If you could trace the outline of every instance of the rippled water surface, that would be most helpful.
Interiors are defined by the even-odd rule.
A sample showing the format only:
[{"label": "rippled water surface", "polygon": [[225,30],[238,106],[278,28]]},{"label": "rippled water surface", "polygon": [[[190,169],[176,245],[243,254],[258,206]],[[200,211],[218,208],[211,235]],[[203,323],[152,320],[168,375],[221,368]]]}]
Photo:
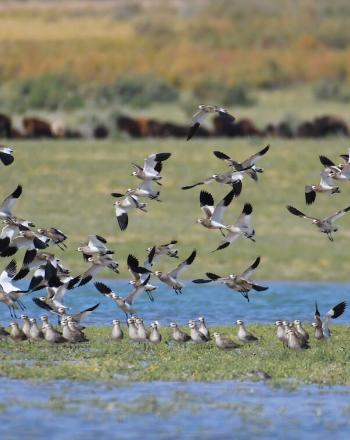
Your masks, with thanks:
[{"label": "rippled water surface", "polygon": [[114,387],[98,384],[83,384],[60,381],[45,383],[0,379],[0,439],[94,439],[98,438],[119,439],[206,439],[221,438],[250,439],[254,438],[271,439],[294,439],[298,438],[317,439],[328,435],[334,439],[350,439],[350,387],[320,387],[312,385],[299,387],[275,388],[266,383],[232,382],[197,383],[157,382],[130,384]]},{"label": "rippled water surface", "polygon": [[[350,293],[350,284],[299,282],[281,282],[261,281],[260,284],[270,286],[268,291],[260,293],[253,292],[249,303],[238,293],[218,285],[196,285],[187,280],[183,295],[177,295],[165,287],[160,286],[154,294],[155,300],[152,304],[145,295],[141,296],[134,305],[137,313],[147,321],[158,320],[165,325],[173,320],[183,323],[194,317],[205,316],[209,325],[222,325],[231,324],[238,318],[244,319],[248,322],[258,322],[265,323],[272,322],[278,319],[293,319],[298,318],[304,321],[311,321],[314,313],[314,301],[318,301],[321,314],[325,313],[333,306],[343,300],[348,300]],[[100,306],[88,319],[87,323],[101,325],[110,324],[111,320],[117,318],[123,319],[124,315],[111,300],[98,293],[93,284],[92,282],[85,286],[71,291],[66,295],[65,301],[72,313],[100,302]],[[26,312],[30,315],[39,317],[44,312],[35,305],[30,298],[34,296],[46,295],[44,290],[25,297],[24,302],[27,308]],[[125,296],[131,291],[127,281],[103,280],[121,296]],[[6,325],[10,320],[6,305],[0,304],[0,322]],[[348,323],[350,314],[346,312],[343,317],[338,319],[336,323]]]}]

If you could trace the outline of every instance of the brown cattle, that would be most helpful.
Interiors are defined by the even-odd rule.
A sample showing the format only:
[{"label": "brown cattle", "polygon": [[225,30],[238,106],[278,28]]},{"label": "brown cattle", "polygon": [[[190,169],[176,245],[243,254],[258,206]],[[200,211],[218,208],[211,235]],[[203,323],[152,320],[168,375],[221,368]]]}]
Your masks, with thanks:
[{"label": "brown cattle", "polygon": [[349,130],[347,124],[341,119],[337,117],[331,116],[316,117],[313,121],[307,121],[300,124],[297,130],[297,137],[322,137],[334,135],[338,135],[349,136]]},{"label": "brown cattle", "polygon": [[137,120],[134,119],[126,116],[119,116],[117,120],[117,126],[119,130],[124,131],[130,135],[132,137],[138,138],[142,137],[141,130]]},{"label": "brown cattle", "polygon": [[[171,136],[176,137],[186,137],[188,132],[189,126],[183,126],[167,122],[161,122],[154,119],[142,118],[133,118],[126,116],[122,116],[117,119],[117,127],[122,131],[126,132],[132,137],[138,138],[143,137],[167,137]],[[201,137],[208,137],[211,133],[206,129],[201,127],[195,135]]]},{"label": "brown cattle", "polygon": [[4,114],[0,114],[0,138],[11,138],[12,136],[12,125],[11,118],[8,116]]},{"label": "brown cattle", "polygon": [[214,127],[214,136],[238,137],[249,136],[262,136],[263,134],[255,125],[250,119],[242,119],[233,123],[224,118],[218,116],[213,119]]},{"label": "brown cattle", "polygon": [[25,136],[29,138],[41,138],[46,137],[52,138],[53,136],[50,123],[45,120],[34,117],[28,117],[23,119],[23,124]]}]

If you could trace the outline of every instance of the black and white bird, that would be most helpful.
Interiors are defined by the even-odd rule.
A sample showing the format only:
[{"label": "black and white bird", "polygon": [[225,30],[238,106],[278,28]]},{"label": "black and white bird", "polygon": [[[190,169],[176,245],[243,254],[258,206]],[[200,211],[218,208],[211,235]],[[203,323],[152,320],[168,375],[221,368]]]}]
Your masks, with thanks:
[{"label": "black and white bird", "polygon": [[52,228],[40,228],[37,230],[39,234],[43,235],[49,239],[62,250],[64,250],[67,246],[64,242],[66,241],[67,237],[62,231],[54,227],[50,227]]},{"label": "black and white bird", "polygon": [[[119,309],[123,311],[128,319],[128,317],[135,313],[135,309],[133,308],[133,304],[140,295],[142,293],[142,289],[138,288],[134,288],[133,291],[124,298],[117,294],[109,287],[105,284],[101,282],[95,282],[95,286],[98,291],[102,294],[111,299],[115,302]],[[145,279],[144,285],[146,285],[149,280],[149,276]]]},{"label": "black and white bird", "polygon": [[128,188],[125,194],[116,192],[111,193],[112,196],[116,198],[120,197],[131,196],[133,197],[148,198],[152,200],[161,201],[159,198],[160,193],[159,189],[158,191],[154,190],[153,185],[154,181],[150,180],[145,180],[136,188]]},{"label": "black and white bird", "polygon": [[217,251],[226,248],[240,237],[251,240],[251,241],[255,242],[254,235],[255,237],[255,229],[250,227],[251,217],[253,210],[251,203],[246,203],[244,206],[242,211],[235,224],[231,225],[226,225],[227,234],[215,251]]},{"label": "black and white bird", "polygon": [[239,196],[242,190],[242,179],[243,181],[245,171],[236,172],[234,171],[230,171],[225,173],[219,174],[215,174],[194,184],[184,186],[180,189],[186,190],[191,189],[197,186],[210,184],[216,182],[220,184],[233,186],[232,187],[235,197]]},{"label": "black and white bird", "polygon": [[6,166],[13,164],[14,158],[13,156],[14,150],[9,147],[2,145],[0,145],[0,159],[2,163]]},{"label": "black and white bird", "polygon": [[168,256],[172,258],[179,258],[178,255],[178,251],[175,247],[176,243],[177,245],[177,240],[173,240],[168,243],[162,244],[147,248],[147,252],[150,253],[154,250],[154,255],[152,259],[152,264],[153,264],[159,260],[161,256]]},{"label": "black and white bird", "polygon": [[344,161],[343,163],[337,165],[327,157],[322,155],[320,158],[321,163],[326,167],[326,171],[329,171],[329,176],[334,179],[337,180],[350,180],[350,169],[349,154],[347,155],[341,155]]},{"label": "black and white bird", "polygon": [[193,116],[193,123],[189,130],[188,136],[187,137],[187,141],[191,139],[198,130],[201,125],[210,114],[216,114],[230,122],[234,122],[235,118],[224,108],[216,105],[207,105],[203,104],[198,106],[198,110]]},{"label": "black and white bird", "polygon": [[225,224],[223,222],[223,216],[227,207],[229,206],[233,199],[234,195],[234,191],[232,189],[222,200],[215,205],[213,197],[209,192],[205,191],[200,191],[200,206],[205,216],[204,218],[199,218],[196,222],[209,229],[227,229]]},{"label": "black and white bird", "polygon": [[12,211],[17,201],[21,195],[22,193],[22,186],[18,185],[14,191],[4,199],[0,206],[0,218],[3,218],[12,217]]},{"label": "black and white bird", "polygon": [[64,296],[70,291],[75,288],[80,280],[80,276],[76,277],[68,277],[60,286],[54,287],[47,287],[47,297],[43,296],[38,298],[32,298],[33,302],[39,306],[48,310],[52,310],[57,311],[61,307],[65,308],[64,301]]},{"label": "black and white bird", "polygon": [[84,260],[88,261],[89,257],[100,256],[114,254],[114,251],[109,250],[106,245],[107,245],[107,240],[103,237],[99,235],[88,235],[88,242],[77,248],[77,251],[82,252]]},{"label": "black and white bird", "polygon": [[[150,283],[149,284],[150,275],[152,272],[152,268],[154,260],[155,250],[154,246],[150,251],[144,263],[142,267],[141,265],[140,267],[138,259],[134,256],[130,254],[127,259],[128,271],[130,272],[132,279],[129,283],[133,286],[137,294],[145,290],[151,302],[155,301],[152,292],[158,288]],[[146,279],[148,280],[146,284],[145,283]]]},{"label": "black and white bird", "polygon": [[209,283],[213,282],[223,284],[229,288],[238,292],[241,293],[244,298],[249,302],[249,296],[248,294],[252,289],[259,292],[264,291],[268,289],[268,287],[262,286],[257,284],[251,280],[251,276],[253,275],[260,263],[260,257],[258,257],[251,266],[250,266],[243,272],[239,274],[233,274],[223,277],[213,273],[209,272],[206,273],[208,279],[199,279],[193,280],[194,283],[201,284]]},{"label": "black and white bird", "polygon": [[159,181],[163,178],[159,175],[162,169],[162,162],[170,158],[171,153],[153,153],[144,159],[144,166],[142,167],[134,163],[132,165],[136,168],[132,175],[144,181],[154,181],[160,184]]},{"label": "black and white bird", "polygon": [[329,172],[326,168],[320,174],[321,178],[320,179],[320,183],[317,185],[305,185],[305,198],[306,204],[310,205],[315,201],[317,193],[327,193],[331,194],[340,193],[339,185],[338,187],[335,183]]},{"label": "black and white bird", "polygon": [[93,257],[89,257],[88,260],[91,264],[89,268],[80,276],[81,280],[78,286],[83,286],[92,280],[102,269],[106,268],[111,270],[115,273],[119,273],[118,266],[119,268],[119,263],[112,258],[108,253],[104,255],[100,255]]},{"label": "black and white bird", "polygon": [[338,231],[338,227],[334,226],[335,221],[336,221],[342,217],[350,210],[350,205],[342,210],[338,211],[331,215],[322,219],[319,219],[306,215],[297,209],[289,205],[288,204],[287,209],[291,214],[299,217],[311,220],[314,225],[319,228],[320,232],[327,234],[330,241],[334,240],[332,234]]},{"label": "black and white bird", "polygon": [[179,264],[176,268],[169,272],[155,271],[154,274],[159,280],[175,291],[176,294],[181,294],[184,286],[179,280],[178,278],[193,262],[196,257],[196,250],[193,251],[188,258]]},{"label": "black and white bird", "polygon": [[14,255],[19,249],[24,249],[27,251],[32,251],[33,255],[35,255],[37,249],[44,249],[48,247],[50,239],[46,237],[34,232],[30,230],[21,230],[18,236],[11,240],[9,244],[5,249],[1,250],[0,257],[6,257]]},{"label": "black and white bird", "polygon": [[[146,208],[147,204],[139,202],[138,197],[130,195],[127,195],[123,201],[117,201],[114,203],[116,215],[119,227],[122,231],[126,230],[129,221],[128,212],[133,209],[138,209],[144,212],[147,212]],[[119,198],[119,192],[114,194],[118,194]],[[113,196],[114,193],[110,194]]]},{"label": "black and white bird", "polygon": [[329,323],[330,325],[331,320],[335,319],[341,316],[344,312],[348,304],[344,301],[341,302],[330,309],[322,319],[320,313],[318,309],[317,302],[315,304],[315,313],[314,317],[316,322],[316,325],[322,328],[322,332],[325,338],[326,337],[327,338],[331,336],[331,332],[329,328]]},{"label": "black and white bird", "polygon": [[22,290],[13,284],[13,280],[17,270],[17,268],[15,260],[12,260],[5,268],[0,274],[0,289],[4,296],[7,296],[9,304],[8,304],[10,311],[12,310],[13,314],[15,314],[15,308],[12,303],[17,304],[23,310],[25,307],[22,302],[21,299],[28,290]]},{"label": "black and white bird", "polygon": [[269,150],[270,146],[268,145],[262,149],[258,152],[252,155],[242,162],[241,163],[236,161],[226,154],[222,152],[218,151],[214,151],[214,155],[218,158],[224,161],[236,171],[239,172],[245,171],[245,173],[249,175],[253,180],[257,181],[258,179],[257,173],[263,173],[263,168],[257,167],[256,164]]}]

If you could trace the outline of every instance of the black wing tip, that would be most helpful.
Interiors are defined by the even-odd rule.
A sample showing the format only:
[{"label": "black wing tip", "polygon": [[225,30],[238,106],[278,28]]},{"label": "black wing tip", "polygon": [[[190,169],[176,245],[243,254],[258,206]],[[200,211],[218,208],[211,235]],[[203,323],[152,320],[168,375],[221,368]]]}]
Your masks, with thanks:
[{"label": "black wing tip", "polygon": [[346,301],[342,301],[342,302],[333,307],[333,314],[332,319],[336,319],[337,318],[343,314],[347,306],[347,302]]},{"label": "black wing tip", "polygon": [[96,305],[90,307],[85,310],[85,312],[93,311],[97,308],[99,307],[100,303],[99,303],[95,304]]},{"label": "black wing tip", "polygon": [[292,214],[300,217],[304,217],[304,214],[300,211],[294,207],[290,205],[287,205],[286,207],[288,211]]},{"label": "black wing tip", "polygon": [[262,286],[254,284],[252,287],[254,290],[259,292],[268,290],[270,288],[266,286]]},{"label": "black wing tip", "polygon": [[263,149],[259,151],[259,155],[261,156],[265,154],[269,151],[270,147],[269,143],[268,145],[263,148]]},{"label": "black wing tip", "polygon": [[136,269],[139,265],[139,260],[134,256],[135,255],[129,254],[127,258],[127,264],[130,268],[134,269],[132,268],[136,267]]},{"label": "black wing tip", "polygon": [[99,235],[95,235],[96,238],[100,241],[105,244],[107,243],[107,241],[103,236]]},{"label": "black wing tip", "polygon": [[79,284],[79,287],[81,287],[85,285],[91,281],[93,277],[91,276],[92,275],[88,276],[84,278],[82,278]]},{"label": "black wing tip", "polygon": [[240,194],[242,190],[242,181],[238,179],[232,183],[232,189],[234,192],[234,197],[238,197]]},{"label": "black wing tip", "polygon": [[260,263],[261,259],[261,258],[259,255],[251,266],[252,269],[254,269],[258,267]]},{"label": "black wing tip", "polygon": [[95,282],[94,285],[97,290],[101,293],[105,294],[107,293],[111,293],[112,291],[107,285],[101,282]]},{"label": "black wing tip", "polygon": [[235,196],[235,190],[233,189],[227,194],[226,195],[223,200],[224,202],[224,206],[228,206],[232,201]]},{"label": "black wing tip", "polygon": [[13,194],[11,194],[13,198],[19,198],[21,196],[23,188],[22,189],[22,185],[19,184],[16,188],[12,193]]},{"label": "black wing tip", "polygon": [[119,198],[124,196],[126,195],[121,193],[115,192],[113,192],[109,194],[112,195],[110,196],[117,198]]},{"label": "black wing tip", "polygon": [[18,248],[16,247],[7,247],[5,250],[1,251],[1,257],[9,257],[15,254],[18,250]]},{"label": "black wing tip", "polygon": [[196,257],[197,253],[197,251],[195,250],[193,250],[190,256],[186,259],[186,263],[187,265],[191,265]]},{"label": "black wing tip", "polygon": [[170,158],[172,154],[173,153],[166,152],[164,153],[157,153],[155,157],[156,162],[161,162],[166,160]]},{"label": "black wing tip", "polygon": [[212,281],[216,280],[220,278],[220,276],[210,272],[208,272],[207,271],[206,276]]},{"label": "black wing tip", "polygon": [[5,269],[8,274],[10,278],[12,278],[14,277],[17,270],[17,264],[15,260],[13,258],[8,264]]},{"label": "black wing tip", "polygon": [[305,192],[305,200],[307,205],[309,205],[313,204],[316,198],[316,192],[314,190],[310,190],[312,191]]},{"label": "black wing tip", "polygon": [[190,127],[188,134],[187,139],[188,142],[191,139],[198,129],[200,125],[199,123],[196,123],[194,124]]},{"label": "black wing tip", "polygon": [[14,157],[10,154],[0,151],[0,159],[2,163],[6,166],[7,166],[11,165],[14,161]]},{"label": "black wing tip", "polygon": [[226,243],[223,243],[216,248],[213,252],[214,252],[225,249],[226,248],[231,244],[228,242],[224,242]]},{"label": "black wing tip", "polygon": [[253,211],[253,208],[251,204],[250,203],[246,203],[243,208],[242,213],[246,215],[250,215]]},{"label": "black wing tip", "polygon": [[213,154],[218,158],[222,160],[230,160],[231,158],[229,156],[222,152],[217,150],[213,151]]},{"label": "black wing tip", "polygon": [[335,165],[333,161],[332,161],[327,157],[323,155],[320,155],[319,157],[320,161],[322,164],[323,165],[328,167],[329,166],[333,166]]},{"label": "black wing tip", "polygon": [[128,225],[128,217],[127,213],[124,213],[117,217],[117,218],[120,229],[122,231],[126,230]]},{"label": "black wing tip", "polygon": [[203,190],[201,190],[200,193],[200,206],[214,206],[214,200],[212,194],[207,191]]},{"label": "black wing tip", "polygon": [[320,317],[320,313],[318,309],[317,301],[315,301],[315,316],[316,316]]}]

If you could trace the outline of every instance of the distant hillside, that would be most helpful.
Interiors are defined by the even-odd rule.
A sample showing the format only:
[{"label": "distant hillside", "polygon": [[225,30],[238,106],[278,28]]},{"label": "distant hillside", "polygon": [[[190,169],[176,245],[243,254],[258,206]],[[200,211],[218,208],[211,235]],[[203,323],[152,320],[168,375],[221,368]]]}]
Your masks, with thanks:
[{"label": "distant hillside", "polygon": [[349,80],[350,64],[350,3],[345,0],[332,1],[324,0],[246,0],[226,1],[222,0],[160,1],[46,1],[1,1],[0,28],[0,80],[4,81],[27,78],[53,71],[68,71],[80,81],[86,83],[97,82],[107,83],[131,74],[138,75],[151,74],[169,81],[174,85],[183,88],[199,87],[209,79],[232,85],[242,80],[260,87],[271,87],[282,86],[297,82],[308,82],[328,78]]}]

